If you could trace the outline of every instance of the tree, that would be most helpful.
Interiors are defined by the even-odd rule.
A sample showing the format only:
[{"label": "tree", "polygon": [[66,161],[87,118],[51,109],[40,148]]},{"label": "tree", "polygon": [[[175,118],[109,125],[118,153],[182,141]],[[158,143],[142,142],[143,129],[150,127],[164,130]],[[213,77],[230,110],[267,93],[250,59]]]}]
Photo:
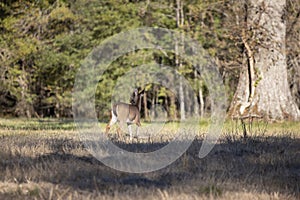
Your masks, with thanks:
[{"label": "tree", "polygon": [[246,57],[245,62],[240,74],[239,83],[232,102],[229,115],[236,116],[257,115],[269,119],[281,120],[284,119],[300,119],[300,112],[292,97],[289,88],[286,61],[286,46],[285,42],[286,34],[286,25],[285,12],[286,2],[282,1],[264,0],[250,0],[245,2],[244,8],[245,14],[244,28],[242,32],[241,38],[243,42]]},{"label": "tree", "polygon": [[[129,29],[146,26],[153,27],[161,27],[173,30],[178,30],[191,36],[202,44],[203,48],[216,60],[224,81],[229,101],[234,100],[231,105],[230,114],[234,116],[239,116],[242,110],[244,115],[250,114],[263,115],[272,118],[296,118],[299,112],[294,103],[292,98],[296,99],[299,108],[300,104],[299,31],[300,23],[299,1],[293,0],[274,4],[271,0],[246,0],[242,1],[222,0],[195,0],[191,1],[179,0],[140,0],[136,1],[122,0],[99,1],[95,0],[45,0],[39,1],[25,0],[21,1],[11,0],[0,3],[0,114],[7,114],[16,116],[41,117],[71,117],[71,98],[75,75],[83,60],[93,48],[109,37]],[[193,99],[187,98],[188,94],[182,84],[184,79],[179,78],[176,87],[179,99],[171,91],[153,84],[147,85],[146,96],[144,104],[146,118],[151,105],[158,103],[166,108],[170,120],[176,120],[180,117],[188,117],[193,113],[202,115],[211,108],[209,93],[206,84],[201,78],[202,74],[196,71],[192,65],[176,54],[183,46],[184,38],[177,40],[178,46],[174,53],[155,50],[141,50],[122,56],[112,63],[99,81],[95,98],[96,108],[102,119],[109,116],[110,101],[113,89],[118,79],[134,68],[152,62],[161,65],[174,67],[192,86],[196,94]],[[287,47],[284,45],[285,33],[284,28],[287,23]],[[285,48],[287,52],[288,71],[285,66]],[[288,23],[280,21],[287,18]],[[147,76],[142,79],[146,84]],[[135,86],[143,85],[142,81]],[[292,91],[292,97],[289,91],[289,86]],[[238,89],[235,93],[238,84]]]},{"label": "tree", "polygon": [[[181,120],[185,120],[186,119],[185,102],[185,96],[183,90],[183,83],[182,76],[180,76],[179,79],[179,88],[180,114],[180,118]],[[176,20],[177,28],[180,29],[184,26],[184,19],[183,2],[180,0],[176,0]],[[180,60],[178,53],[179,49],[179,42],[183,45],[184,44],[184,40],[183,33],[181,33],[181,41],[177,41],[176,40],[175,53],[176,53],[175,58],[176,67],[179,67],[179,71],[183,69],[183,62],[181,58]],[[183,48],[185,47],[180,47]]]},{"label": "tree", "polygon": [[291,89],[293,97],[294,97],[299,108],[300,108],[300,45],[299,41],[300,31],[300,2],[296,0],[287,0],[287,17],[288,21],[287,26],[287,63],[289,79],[289,85]]}]

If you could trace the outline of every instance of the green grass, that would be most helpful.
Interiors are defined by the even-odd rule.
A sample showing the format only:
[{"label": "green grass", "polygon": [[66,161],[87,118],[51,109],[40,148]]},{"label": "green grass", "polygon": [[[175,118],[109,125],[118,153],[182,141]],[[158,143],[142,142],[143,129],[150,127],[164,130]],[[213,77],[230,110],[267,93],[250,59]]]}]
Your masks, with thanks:
[{"label": "green grass", "polygon": [[65,119],[60,120],[48,118],[46,119],[27,119],[21,118],[3,119],[4,118],[0,119],[0,128],[2,129],[15,130],[73,130],[75,129],[74,122],[72,119]]}]

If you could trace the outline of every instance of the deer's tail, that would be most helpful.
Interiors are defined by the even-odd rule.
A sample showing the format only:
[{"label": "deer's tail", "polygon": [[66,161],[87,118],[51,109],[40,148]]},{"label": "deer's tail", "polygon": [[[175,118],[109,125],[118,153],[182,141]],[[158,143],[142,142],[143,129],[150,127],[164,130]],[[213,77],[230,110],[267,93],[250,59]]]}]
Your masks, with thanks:
[{"label": "deer's tail", "polygon": [[119,105],[115,104],[114,103],[112,110],[113,113],[116,117],[117,115],[117,106]]}]

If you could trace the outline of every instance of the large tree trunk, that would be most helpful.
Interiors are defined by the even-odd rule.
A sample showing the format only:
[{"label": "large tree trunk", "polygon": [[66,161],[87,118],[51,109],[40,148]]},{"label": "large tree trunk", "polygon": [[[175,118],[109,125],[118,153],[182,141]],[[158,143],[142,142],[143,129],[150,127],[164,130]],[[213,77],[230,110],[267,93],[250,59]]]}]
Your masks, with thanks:
[{"label": "large tree trunk", "polygon": [[288,17],[287,26],[287,59],[288,77],[288,81],[290,85],[292,95],[294,98],[299,109],[300,107],[300,41],[299,43],[300,35],[300,1],[298,0],[290,0],[288,1],[287,2],[287,13]]},{"label": "large tree trunk", "polygon": [[285,42],[286,34],[286,26],[284,17],[286,1],[260,0],[251,0],[245,4],[246,17],[245,18],[245,26],[242,37],[245,49],[246,61],[241,71],[239,84],[230,108],[230,115],[238,117],[252,115],[258,115],[267,119],[299,119],[300,113],[291,95],[287,79],[286,52]]}]

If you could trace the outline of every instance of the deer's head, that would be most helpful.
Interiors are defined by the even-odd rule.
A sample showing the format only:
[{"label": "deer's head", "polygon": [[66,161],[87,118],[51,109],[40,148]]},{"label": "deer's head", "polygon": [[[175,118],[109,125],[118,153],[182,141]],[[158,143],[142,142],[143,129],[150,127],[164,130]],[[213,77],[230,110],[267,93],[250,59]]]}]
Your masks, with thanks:
[{"label": "deer's head", "polygon": [[130,98],[130,104],[134,105],[138,105],[140,101],[140,98],[143,96],[144,92],[144,88],[143,90],[139,92],[139,91],[138,89],[134,89],[134,90]]}]

